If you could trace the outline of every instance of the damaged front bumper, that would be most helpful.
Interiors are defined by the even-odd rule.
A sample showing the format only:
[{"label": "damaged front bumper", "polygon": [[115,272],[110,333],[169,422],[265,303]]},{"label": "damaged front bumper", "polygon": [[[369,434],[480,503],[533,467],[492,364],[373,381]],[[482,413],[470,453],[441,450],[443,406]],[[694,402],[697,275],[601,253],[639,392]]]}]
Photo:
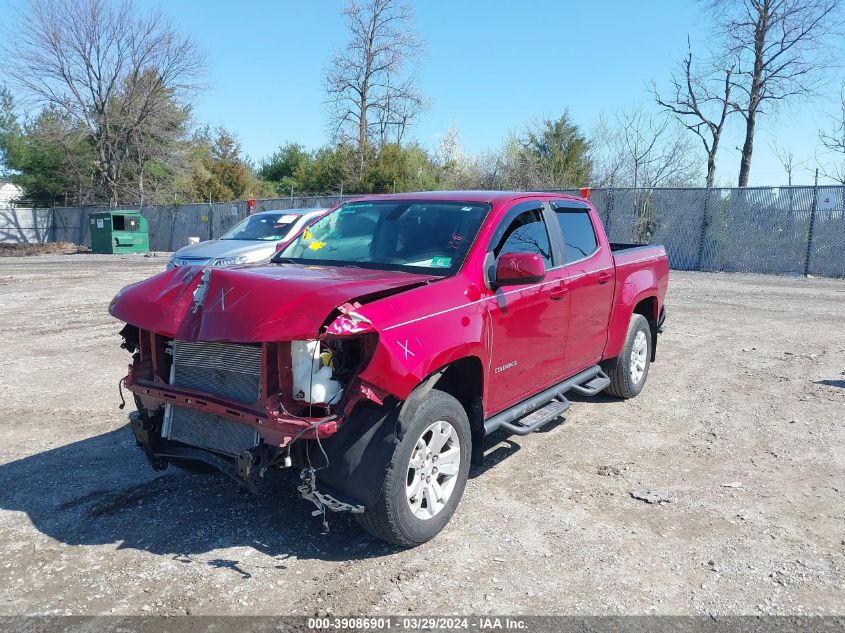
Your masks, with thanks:
[{"label": "damaged front bumper", "polygon": [[165,470],[171,461],[178,463],[189,462],[201,462],[228,476],[241,486],[253,493],[257,492],[258,481],[264,476],[266,469],[281,459],[281,463],[285,463],[282,449],[277,449],[264,444],[260,444],[235,456],[224,456],[212,451],[172,441],[162,435],[163,416],[157,416],[150,418],[145,417],[138,412],[134,412],[129,415],[130,424],[137,445],[146,455],[152,467],[156,470]]},{"label": "damaged front bumper", "polygon": [[[153,469],[158,471],[166,469],[171,462],[180,464],[200,462],[217,470],[251,493],[257,494],[259,485],[270,467],[285,468],[294,466],[289,448],[271,446],[262,442],[250,449],[242,451],[237,456],[221,455],[213,451],[172,441],[162,435],[164,416],[148,418],[136,411],[129,415],[130,424],[137,445],[145,454]],[[302,482],[298,489],[302,498],[313,503],[316,507],[312,515],[324,515],[326,511],[339,512],[364,513],[364,504],[352,499],[342,499],[335,495],[317,488],[316,470],[311,466],[302,468],[300,477]]]},{"label": "damaged front bumper", "polygon": [[163,403],[194,410],[239,422],[254,427],[266,443],[283,448],[293,437],[304,439],[326,438],[337,432],[340,420],[337,415],[314,418],[303,418],[283,414],[285,409],[278,397],[268,398],[264,407],[260,409],[208,394],[197,390],[134,379],[131,366],[130,371],[124,382],[127,388],[138,396],[143,401],[153,401],[156,405]]},{"label": "damaged front bumper", "polygon": [[[381,407],[389,394],[358,377],[378,342],[375,333],[359,331],[363,323],[340,311],[349,322],[342,332],[318,336],[316,340],[253,344],[176,341],[160,334],[128,326],[123,329],[124,346],[134,357],[122,384],[133,393],[138,411],[129,418],[136,441],[156,470],[167,468],[170,463],[193,471],[202,463],[223,473],[251,492],[255,493],[268,468],[301,467],[302,473],[301,496],[315,504],[318,512],[333,511],[363,512],[365,504],[347,495],[346,476],[338,473],[346,460],[340,452],[328,458],[324,449],[339,443],[334,440],[362,404]],[[328,374],[343,387],[332,395],[311,390]],[[302,367],[314,374],[302,377]],[[320,473],[320,487],[317,486],[317,469]]]}]

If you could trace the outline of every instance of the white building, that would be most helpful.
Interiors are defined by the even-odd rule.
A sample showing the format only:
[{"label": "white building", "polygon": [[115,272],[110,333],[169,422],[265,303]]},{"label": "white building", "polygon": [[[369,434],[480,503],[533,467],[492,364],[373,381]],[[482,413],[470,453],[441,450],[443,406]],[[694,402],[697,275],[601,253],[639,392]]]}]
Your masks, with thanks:
[{"label": "white building", "polygon": [[0,180],[0,207],[9,207],[13,201],[23,196],[23,189],[20,187],[7,181]]}]

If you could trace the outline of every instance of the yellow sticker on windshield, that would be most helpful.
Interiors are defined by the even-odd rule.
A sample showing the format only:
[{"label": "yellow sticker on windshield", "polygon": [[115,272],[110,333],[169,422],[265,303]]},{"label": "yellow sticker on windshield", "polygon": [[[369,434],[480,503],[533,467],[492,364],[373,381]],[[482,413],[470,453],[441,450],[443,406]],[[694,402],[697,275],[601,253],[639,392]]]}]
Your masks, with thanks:
[{"label": "yellow sticker on windshield", "polygon": [[326,244],[325,242],[317,241],[310,244],[309,247],[312,250],[318,250],[324,247]]},{"label": "yellow sticker on windshield", "polygon": [[313,237],[312,233],[307,229],[304,231],[303,238],[306,239],[312,239]]}]

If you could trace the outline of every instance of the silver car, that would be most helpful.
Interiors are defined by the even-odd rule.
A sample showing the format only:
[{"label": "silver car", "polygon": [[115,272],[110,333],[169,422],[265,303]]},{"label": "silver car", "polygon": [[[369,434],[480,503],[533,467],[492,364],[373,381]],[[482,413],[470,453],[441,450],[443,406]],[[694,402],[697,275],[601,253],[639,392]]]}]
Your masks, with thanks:
[{"label": "silver car", "polygon": [[219,238],[188,245],[175,252],[170,258],[167,269],[185,265],[210,266],[225,266],[269,260],[275,253],[279,244],[284,242],[296,235],[302,228],[328,210],[309,208],[259,212],[249,216]]}]

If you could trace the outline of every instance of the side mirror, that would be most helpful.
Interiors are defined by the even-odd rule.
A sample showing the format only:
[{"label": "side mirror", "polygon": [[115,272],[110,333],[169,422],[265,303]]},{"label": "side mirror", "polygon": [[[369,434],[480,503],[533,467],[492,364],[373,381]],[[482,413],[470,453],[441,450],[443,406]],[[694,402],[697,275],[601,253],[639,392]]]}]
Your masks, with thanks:
[{"label": "side mirror", "polygon": [[494,286],[525,284],[542,281],[545,276],[545,265],[542,258],[538,254],[522,253],[506,253],[499,257],[496,265]]}]

